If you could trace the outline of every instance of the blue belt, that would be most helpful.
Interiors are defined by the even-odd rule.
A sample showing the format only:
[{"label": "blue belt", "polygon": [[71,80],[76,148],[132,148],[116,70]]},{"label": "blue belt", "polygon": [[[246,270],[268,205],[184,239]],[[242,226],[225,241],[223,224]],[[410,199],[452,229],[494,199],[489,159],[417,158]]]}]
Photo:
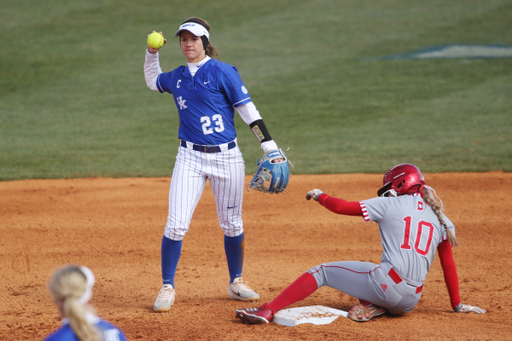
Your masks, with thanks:
[{"label": "blue belt", "polygon": [[[217,153],[222,151],[220,147],[221,146],[208,146],[204,145],[192,144],[192,148],[193,150],[202,152],[207,153]],[[233,141],[229,142],[227,146],[227,150],[233,149],[236,145],[237,144]],[[187,143],[185,140],[181,140],[181,146],[187,148],[188,148]]]}]

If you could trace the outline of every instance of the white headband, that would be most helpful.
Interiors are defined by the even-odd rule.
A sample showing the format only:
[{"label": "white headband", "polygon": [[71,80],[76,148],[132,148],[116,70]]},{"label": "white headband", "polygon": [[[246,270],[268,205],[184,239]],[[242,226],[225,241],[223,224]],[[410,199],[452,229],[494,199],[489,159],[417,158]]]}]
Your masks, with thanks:
[{"label": "white headband", "polygon": [[175,37],[177,37],[181,31],[186,30],[198,37],[205,36],[209,39],[209,33],[207,29],[202,25],[197,23],[191,22],[185,22],[180,26],[178,30],[175,34]]},{"label": "white headband", "polygon": [[81,304],[86,305],[92,297],[92,289],[95,283],[95,277],[94,275],[90,269],[84,266],[80,266],[80,269],[85,276],[86,278],[86,288],[84,294],[76,300]]}]

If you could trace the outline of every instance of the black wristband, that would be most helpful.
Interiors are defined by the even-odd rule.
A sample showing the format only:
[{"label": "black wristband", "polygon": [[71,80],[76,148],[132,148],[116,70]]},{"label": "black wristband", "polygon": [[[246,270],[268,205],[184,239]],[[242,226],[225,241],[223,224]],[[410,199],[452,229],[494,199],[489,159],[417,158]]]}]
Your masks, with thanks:
[{"label": "black wristband", "polygon": [[255,121],[250,124],[250,128],[251,130],[258,139],[260,143],[268,141],[271,141],[272,139],[262,119],[260,119]]}]

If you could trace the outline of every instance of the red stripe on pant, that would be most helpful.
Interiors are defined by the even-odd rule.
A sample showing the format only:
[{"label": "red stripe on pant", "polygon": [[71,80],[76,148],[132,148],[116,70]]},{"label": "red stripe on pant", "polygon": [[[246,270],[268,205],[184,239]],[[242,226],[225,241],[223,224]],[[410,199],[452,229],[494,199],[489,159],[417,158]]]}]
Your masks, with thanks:
[{"label": "red stripe on pant", "polygon": [[[394,269],[395,268],[391,268],[388,274],[393,280],[397,285],[403,281],[401,277],[399,275]],[[422,290],[423,285],[422,285],[416,288],[416,294],[420,293]]]}]

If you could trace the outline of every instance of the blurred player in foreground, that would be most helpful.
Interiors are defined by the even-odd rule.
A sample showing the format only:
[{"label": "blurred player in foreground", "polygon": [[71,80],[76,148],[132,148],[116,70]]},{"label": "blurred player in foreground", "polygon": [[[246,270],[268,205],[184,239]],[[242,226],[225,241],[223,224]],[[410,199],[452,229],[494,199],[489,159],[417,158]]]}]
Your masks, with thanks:
[{"label": "blurred player in foreground", "polygon": [[266,156],[274,156],[275,162],[284,164],[285,156],[271,137],[235,67],[217,60],[218,52],[210,41],[210,25],[203,19],[195,17],[185,20],[175,33],[188,64],[163,74],[160,66],[158,49],[148,46],[145,57],[144,72],[147,86],[152,90],[172,94],[180,117],[179,136],[180,144],[171,180],[168,217],[161,245],[161,264],[163,284],[154,303],[154,310],[158,312],[169,311],[175,300],[175,276],[182,249],[182,241],[188,231],[193,214],[205,187],[206,181],[210,181],[216,204],[219,223],[224,233],[224,245],[230,279],[227,292],[229,298],[244,301],[259,301],[259,295],[242,280],[244,257],[244,234],[242,217],[245,165],[237,143],[234,119],[234,108],[256,136]]},{"label": "blurred player in foreground", "polygon": [[50,282],[49,287],[52,299],[55,304],[58,308],[62,319],[62,327],[47,337],[45,341],[122,341],[127,340],[123,332],[112,324],[101,319],[96,315],[94,310],[88,303],[92,296],[92,289],[95,282],[95,278],[91,270],[84,266],[67,265],[58,270],[53,276]]},{"label": "blurred player in foreground", "polygon": [[423,284],[438,249],[452,308],[455,312],[464,313],[470,312],[485,313],[485,309],[460,303],[458,278],[452,254],[452,246],[458,245],[453,224],[441,211],[442,205],[435,200],[435,191],[425,184],[424,178],[420,170],[412,164],[400,164],[388,170],[384,176],[383,187],[377,191],[379,197],[367,200],[350,202],[329,196],[318,189],[312,190],[306,194],[306,200],[312,198],[331,211],[339,214],[363,217],[367,222],[374,221],[378,223],[382,241],[383,251],[380,264],[374,264],[369,262],[343,261],[322,264],[311,269],[302,275],[271,302],[258,308],[238,309],[235,316],[248,324],[269,323],[276,312],[296,302],[304,299],[323,286],[328,286],[359,299],[359,303],[349,311],[348,318],[355,321],[364,322],[386,313],[398,315],[412,311],[420,299],[423,289]]}]

